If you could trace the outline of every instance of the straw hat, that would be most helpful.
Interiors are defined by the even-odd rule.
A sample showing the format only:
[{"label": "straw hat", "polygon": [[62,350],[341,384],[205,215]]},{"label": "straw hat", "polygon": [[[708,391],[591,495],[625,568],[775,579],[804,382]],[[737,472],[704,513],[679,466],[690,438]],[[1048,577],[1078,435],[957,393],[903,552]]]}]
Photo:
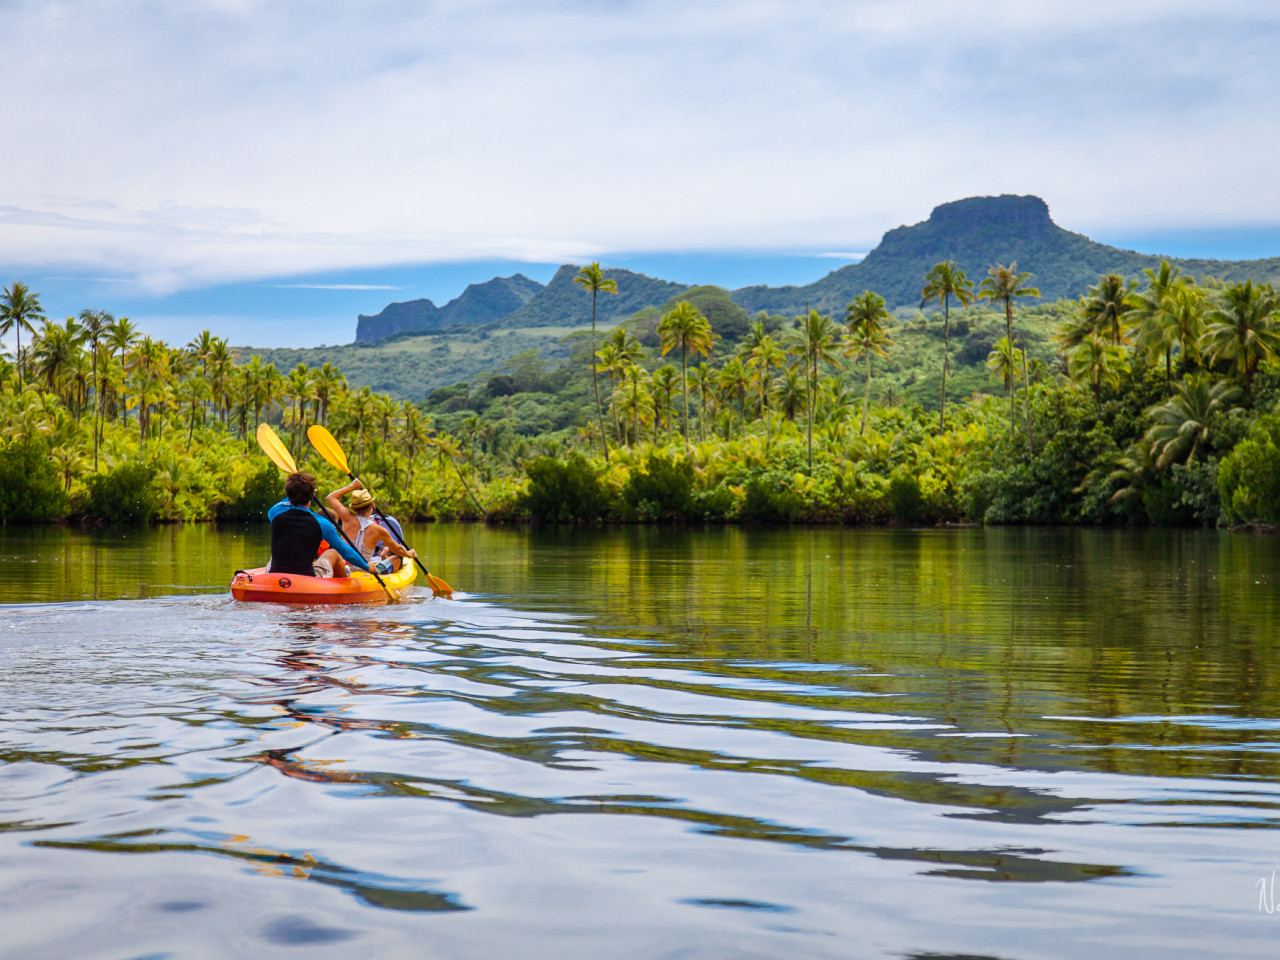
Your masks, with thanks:
[{"label": "straw hat", "polygon": [[363,489],[358,489],[351,495],[350,506],[353,510],[359,510],[374,504],[375,500],[367,490]]}]

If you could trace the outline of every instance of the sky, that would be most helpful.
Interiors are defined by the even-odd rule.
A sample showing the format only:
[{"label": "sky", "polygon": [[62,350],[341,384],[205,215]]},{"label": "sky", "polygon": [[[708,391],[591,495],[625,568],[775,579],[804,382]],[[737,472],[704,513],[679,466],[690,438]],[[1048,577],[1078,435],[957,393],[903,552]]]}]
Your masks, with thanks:
[{"label": "sky", "polygon": [[596,260],[692,283],[808,282],[870,250],[886,229],[925,219],[934,205],[974,194],[1033,193],[1046,199],[1057,223],[1109,243],[1155,253],[1233,258],[1280,254],[1280,179],[1273,171],[1280,139],[1279,4],[1124,0],[846,0],[842,2],[580,0],[576,2],[243,0],[0,0],[6,133],[0,155],[0,283],[20,278],[40,293],[50,315],[106,307],[176,341],[206,326],[238,343],[301,345],[350,341],[356,313],[424,295],[443,304],[470,283],[517,271],[545,281],[560,263]]}]

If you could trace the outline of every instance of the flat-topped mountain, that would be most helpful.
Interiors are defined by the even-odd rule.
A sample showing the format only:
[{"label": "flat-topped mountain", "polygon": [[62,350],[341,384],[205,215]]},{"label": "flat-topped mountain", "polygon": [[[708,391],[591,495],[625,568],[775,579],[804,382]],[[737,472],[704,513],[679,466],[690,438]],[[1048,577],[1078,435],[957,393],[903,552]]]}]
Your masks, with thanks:
[{"label": "flat-topped mountain", "polygon": [[[994,197],[973,197],[936,206],[926,222],[891,229],[862,261],[840,268],[812,284],[777,288],[754,286],[733,291],[733,299],[748,310],[792,315],[803,310],[805,303],[824,312],[842,313],[845,306],[865,288],[884,296],[890,308],[919,305],[924,275],[938,261],[953,259],[977,286],[991,264],[1016,262],[1019,269],[1034,274],[1033,283],[1047,300],[1078,297],[1108,271],[1139,278],[1143,268],[1157,267],[1162,259],[1098,243],[1054,224],[1047,205],[1040,197],[1005,195]],[[1252,261],[1173,260],[1186,273],[1199,277],[1211,275],[1224,279],[1280,280],[1280,258]]]},{"label": "flat-topped mountain", "polygon": [[429,298],[389,304],[376,316],[358,316],[356,342],[373,342],[401,332],[437,332],[459,324],[480,325],[510,315],[543,290],[543,285],[519,273],[509,277],[493,279],[483,283],[469,285],[462,294],[439,308]]}]

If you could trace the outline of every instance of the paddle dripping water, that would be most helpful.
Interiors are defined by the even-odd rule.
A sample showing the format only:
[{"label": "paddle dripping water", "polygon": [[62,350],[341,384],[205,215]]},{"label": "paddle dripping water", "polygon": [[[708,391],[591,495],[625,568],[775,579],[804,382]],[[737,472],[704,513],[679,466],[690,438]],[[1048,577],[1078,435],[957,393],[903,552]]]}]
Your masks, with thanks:
[{"label": "paddle dripping water", "polygon": [[[411,536],[484,595],[342,611],[239,605],[219,593],[121,600],[108,542],[67,532],[0,534],[0,588],[8,601],[24,570],[38,590],[55,548],[86,577],[94,556],[107,568],[94,588],[67,584],[63,602],[0,606],[0,955],[29,958],[271,955],[292,948],[320,957],[1025,957],[1272,956],[1278,917],[1259,909],[1259,882],[1278,866],[1270,830],[1277,822],[1274,542],[1208,534],[1146,535],[1044,531],[521,532],[474,528],[417,529]],[[172,550],[166,580],[188,593],[205,585],[192,549]],[[202,543],[251,560],[258,542],[202,529]],[[114,543],[152,548],[196,532],[153,531]]]}]

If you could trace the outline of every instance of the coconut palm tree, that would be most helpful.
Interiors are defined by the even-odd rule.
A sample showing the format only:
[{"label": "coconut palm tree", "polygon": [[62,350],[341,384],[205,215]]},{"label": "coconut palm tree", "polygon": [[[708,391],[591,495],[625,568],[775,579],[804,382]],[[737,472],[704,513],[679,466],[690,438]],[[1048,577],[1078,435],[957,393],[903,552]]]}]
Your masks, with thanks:
[{"label": "coconut palm tree", "polygon": [[[867,363],[867,370],[863,412],[859,434],[864,435],[869,406],[871,387],[871,363],[873,355],[888,357],[887,348],[894,343],[882,326],[891,319],[883,298],[872,292],[865,290],[847,308],[845,317],[850,331],[846,341],[845,355],[853,357],[855,361],[865,355]],[[959,280],[967,284],[962,271],[946,271],[952,287],[950,294],[944,292],[937,294],[945,299],[950,295],[961,296],[957,292],[955,272],[959,274]],[[945,404],[945,355],[943,399]],[[949,261],[934,268],[952,266]]]},{"label": "coconut palm tree", "polygon": [[1174,462],[1190,463],[1209,437],[1211,421],[1216,413],[1228,411],[1241,396],[1240,388],[1224,380],[1213,380],[1206,375],[1198,375],[1174,385],[1174,395],[1162,403],[1148,409],[1147,414],[1154,422],[1144,437],[1156,459],[1156,467],[1161,469]]},{"label": "coconut palm tree", "polygon": [[21,343],[21,333],[24,329],[34,335],[34,322],[46,319],[39,300],[39,294],[31,292],[25,283],[15,281],[0,294],[0,338],[12,330],[16,339],[15,359],[17,363],[19,389],[23,382],[23,355]]},{"label": "coconut palm tree", "polygon": [[829,316],[820,313],[812,308],[800,321],[799,327],[788,334],[789,352],[802,356],[805,360],[807,381],[806,389],[807,405],[808,467],[812,471],[812,439],[814,412],[816,402],[819,366],[825,363],[840,368],[841,363],[835,348],[837,340],[838,328]]},{"label": "coconut palm tree", "polygon": [[1245,396],[1250,407],[1253,401],[1252,388],[1253,378],[1260,362],[1280,352],[1280,326],[1277,322],[1277,314],[1280,310],[1280,299],[1270,285],[1254,286],[1252,279],[1241,283],[1233,283],[1224,290],[1220,302],[1211,308],[1207,318],[1209,322],[1201,341],[1202,349],[1214,362],[1229,361],[1244,386]]},{"label": "coconut palm tree", "polygon": [[640,364],[627,364],[623,374],[623,381],[620,387],[626,394],[625,406],[632,413],[633,443],[638,446],[641,440],[640,431],[642,412],[649,399],[648,385],[650,377],[647,371]]},{"label": "coconut palm tree", "polygon": [[180,406],[184,406],[187,410],[188,418],[188,429],[187,448],[191,448],[195,423],[197,418],[196,414],[197,406],[201,409],[202,420],[206,411],[204,403],[211,398],[212,392],[209,383],[206,379],[188,376],[181,379],[175,384],[175,398]]},{"label": "coconut palm tree", "polygon": [[1141,326],[1139,344],[1150,357],[1164,354],[1166,366],[1166,390],[1172,394],[1172,354],[1174,347],[1178,346],[1171,308],[1175,295],[1193,282],[1191,278],[1180,276],[1180,268],[1164,260],[1158,269],[1143,269],[1148,282],[1145,290],[1131,295],[1134,308],[1132,316]]},{"label": "coconut palm tree", "polygon": [[79,350],[82,334],[72,318],[68,318],[64,327],[46,319],[41,335],[31,343],[35,375],[44,377],[47,391],[53,393],[60,393],[59,388],[65,372],[72,363]]},{"label": "coconut palm tree", "polygon": [[1125,317],[1138,307],[1133,297],[1138,283],[1133,280],[1127,281],[1118,274],[1110,273],[1103,276],[1098,283],[1088,288],[1086,295],[1080,299],[1082,311],[1093,329],[1109,334],[1113,347],[1128,341],[1125,335],[1127,323]]},{"label": "coconut palm tree", "polygon": [[[771,444],[771,427],[769,415],[770,408],[769,397],[773,383],[773,370],[782,368],[785,364],[785,355],[775,339],[768,334],[756,339],[750,352],[748,363],[757,369],[756,381],[758,386],[760,413],[765,422],[766,432],[766,452]],[[758,328],[763,334],[763,324],[755,323],[752,328]]]},{"label": "coconut palm tree", "polygon": [[808,396],[807,377],[800,364],[796,363],[783,371],[778,383],[778,408],[788,420],[793,422],[799,413],[808,408]]},{"label": "coconut palm tree", "polygon": [[127,407],[127,396],[123,388],[126,381],[123,375],[130,365],[125,360],[127,353],[137,344],[141,335],[135,326],[128,317],[120,317],[108,325],[106,339],[109,356],[118,356],[122,367],[121,388],[121,401],[118,408],[119,413],[123,416]]},{"label": "coconut palm tree", "polygon": [[592,294],[591,356],[592,364],[593,384],[599,420],[600,432],[606,463],[609,459],[608,444],[603,425],[603,407],[601,402],[594,362],[596,347],[596,321],[598,296],[600,292],[618,294],[616,281],[605,276],[599,262],[596,261],[580,269],[574,280],[576,284]]},{"label": "coconut palm tree", "polygon": [[974,301],[974,287],[963,270],[959,269],[953,261],[947,260],[934,265],[926,275],[921,294],[921,310],[931,301],[937,300],[942,305],[944,313],[944,353],[942,374],[939,434],[945,430],[946,382],[949,363],[949,301],[954,297],[962,306],[967,307]]},{"label": "coconut palm tree", "polygon": [[705,433],[704,426],[707,416],[707,398],[714,395],[718,376],[708,363],[702,362],[695,368],[694,383],[699,395],[699,418],[698,422],[700,442],[705,440]]},{"label": "coconut palm tree", "polygon": [[[1020,378],[1021,374],[1018,366],[1021,352],[1011,344],[1010,340],[1006,336],[995,343],[986,360],[986,366],[993,375],[1002,382],[1007,392],[1012,390],[1015,382]],[[1015,420],[1011,418],[1010,427],[1010,442],[1013,443],[1013,432]]]},{"label": "coconut palm tree", "polygon": [[329,406],[332,399],[346,385],[346,381],[338,369],[331,362],[325,362],[319,369],[313,372],[313,400],[317,407],[317,413],[321,424],[327,423]]},{"label": "coconut palm tree", "polygon": [[1088,383],[1094,395],[1097,417],[1102,418],[1101,391],[1104,385],[1114,386],[1119,383],[1122,375],[1129,372],[1130,368],[1123,349],[1114,343],[1109,343],[1101,332],[1094,332],[1070,351],[1068,355],[1068,368],[1070,377],[1075,381]]},{"label": "coconut palm tree", "polygon": [[[665,411],[668,433],[670,432],[672,403],[672,396],[676,382],[676,371],[674,366],[668,364],[657,369],[653,374],[653,382],[655,389],[655,410],[656,408],[656,397],[661,396],[663,400],[663,407]],[[687,413],[687,397],[684,404]],[[655,424],[655,438],[656,436],[656,422]]]},{"label": "coconut palm tree", "polygon": [[729,359],[720,370],[718,376],[718,383],[721,390],[731,398],[735,396],[739,399],[739,415],[740,433],[745,427],[745,394],[751,383],[751,378],[740,358],[735,356]]},{"label": "coconut palm tree", "polygon": [[105,388],[98,376],[99,349],[114,318],[110,313],[102,310],[93,310],[86,308],[79,315],[80,322],[90,346],[94,395],[93,448],[93,469],[96,474],[98,467],[98,454],[101,441],[101,425]]},{"label": "coconut palm tree", "polygon": [[687,442],[689,435],[687,359],[689,353],[706,357],[710,355],[713,334],[709,323],[703,314],[692,304],[687,301],[681,301],[661,319],[657,331],[661,339],[661,353],[664,357],[668,352],[678,346],[681,351],[682,362],[681,377],[684,414],[683,421],[683,435]]},{"label": "coconut palm tree", "polygon": [[[1026,285],[1032,277],[1031,273],[1017,271],[1016,261],[1007,266],[997,264],[988,269],[989,276],[983,279],[979,288],[978,298],[1003,303],[1006,319],[1006,340],[1012,352],[1014,343],[1012,327],[1013,304],[1016,299],[1024,297],[1040,297],[1040,290]],[[1006,387],[1009,393],[1011,415],[1010,434],[1012,440],[1016,417],[1015,392],[1012,379],[1005,379]],[[1028,454],[1033,452],[1028,398],[1024,396],[1024,411],[1026,419]],[[1026,353],[1025,348],[1019,351],[1022,367],[1022,381],[1027,382]]]},{"label": "coconut palm tree", "polygon": [[290,372],[285,380],[284,395],[288,401],[296,405],[293,417],[293,440],[295,448],[301,445],[307,405],[314,399],[315,384],[310,367],[305,362],[299,362]]}]

